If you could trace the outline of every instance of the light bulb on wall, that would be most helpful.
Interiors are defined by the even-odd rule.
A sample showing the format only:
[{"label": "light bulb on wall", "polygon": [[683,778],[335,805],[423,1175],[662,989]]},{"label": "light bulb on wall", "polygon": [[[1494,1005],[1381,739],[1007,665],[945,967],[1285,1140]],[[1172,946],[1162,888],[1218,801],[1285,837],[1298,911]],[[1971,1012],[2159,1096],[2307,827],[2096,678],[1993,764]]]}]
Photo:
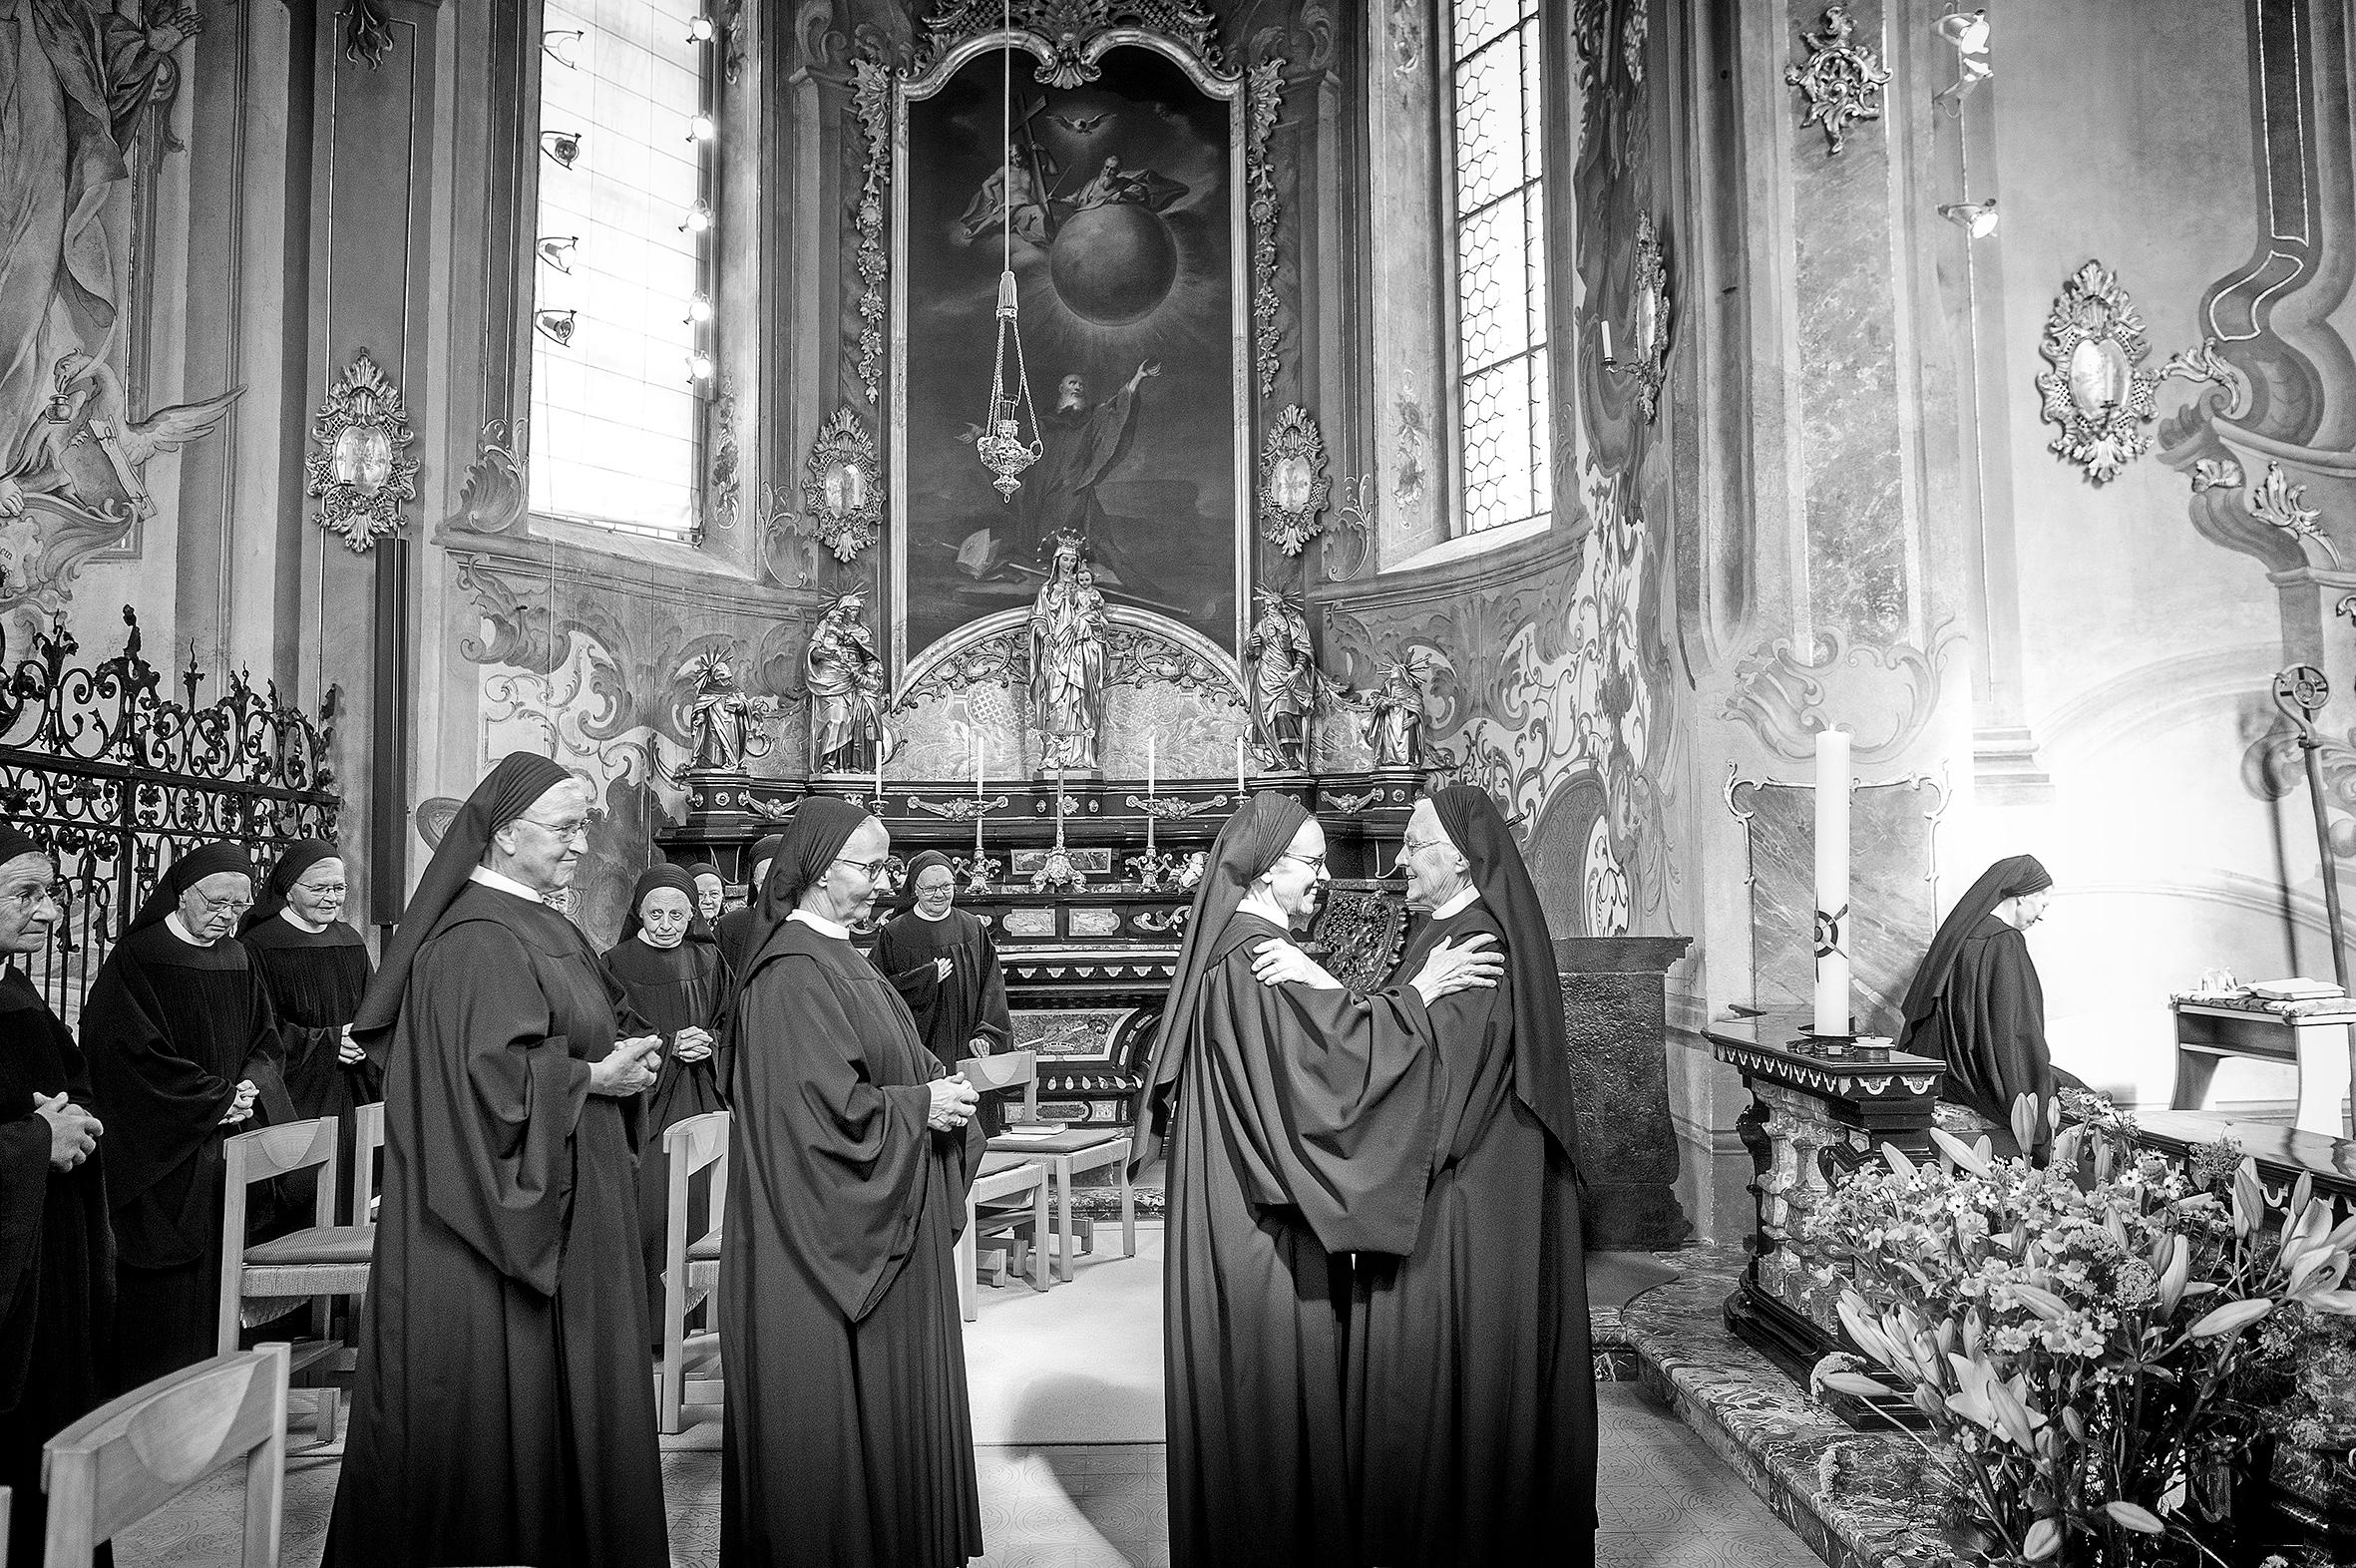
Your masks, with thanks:
[{"label": "light bulb on wall", "polygon": [[1941,204],[1936,209],[1941,216],[1965,229],[1969,236],[1975,239],[1994,232],[1998,226],[1999,217],[1996,198],[1991,197],[1977,202],[1966,203],[1958,202]]},{"label": "light bulb on wall", "polygon": [[698,381],[708,381],[713,376],[715,369],[714,361],[706,353],[698,352],[688,356],[687,362],[691,379]]},{"label": "light bulb on wall", "polygon": [[540,257],[561,272],[568,274],[572,272],[579,239],[578,235],[542,235],[536,241],[536,250]]},{"label": "light bulb on wall", "polygon": [[690,20],[687,41],[691,43],[707,43],[714,37],[715,29],[712,20],[706,15],[697,15]]},{"label": "light bulb on wall", "polygon": [[687,211],[685,218],[679,226],[681,230],[700,234],[710,229],[713,219],[712,209],[707,201],[698,197]]},{"label": "light bulb on wall", "polygon": [[535,312],[534,320],[537,330],[561,346],[569,346],[575,334],[578,322],[578,311],[573,309],[543,309]]},{"label": "light bulb on wall", "polygon": [[576,164],[584,151],[584,134],[578,131],[545,131],[540,135],[543,152],[561,167],[570,171]]},{"label": "light bulb on wall", "polygon": [[715,312],[713,302],[707,293],[698,290],[691,298],[688,305],[687,321],[698,324],[706,323],[712,320]]},{"label": "light bulb on wall", "polygon": [[584,29],[544,31],[542,43],[544,51],[553,59],[568,69],[579,70],[579,63],[574,53],[586,35]]},{"label": "light bulb on wall", "polygon": [[710,116],[700,114],[692,118],[687,141],[712,142],[716,137],[717,131],[716,124]]}]

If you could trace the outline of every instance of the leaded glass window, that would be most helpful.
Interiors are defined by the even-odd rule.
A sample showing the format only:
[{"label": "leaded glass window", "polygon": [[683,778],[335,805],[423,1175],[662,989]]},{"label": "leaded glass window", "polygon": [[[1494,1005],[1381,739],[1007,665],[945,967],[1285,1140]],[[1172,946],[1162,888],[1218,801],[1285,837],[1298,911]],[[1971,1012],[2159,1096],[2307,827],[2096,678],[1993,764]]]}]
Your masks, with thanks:
[{"label": "leaded glass window", "polygon": [[712,135],[705,45],[695,35],[701,0],[547,0],[542,73],[529,477],[534,512],[638,533],[690,537],[696,530],[700,404],[711,373],[709,151]]},{"label": "leaded glass window", "polygon": [[1453,127],[1453,238],[1456,273],[1456,389],[1461,437],[1461,517],[1467,533],[1548,517],[1551,510],[1542,156],[1543,93],[1540,0],[1450,0]]}]

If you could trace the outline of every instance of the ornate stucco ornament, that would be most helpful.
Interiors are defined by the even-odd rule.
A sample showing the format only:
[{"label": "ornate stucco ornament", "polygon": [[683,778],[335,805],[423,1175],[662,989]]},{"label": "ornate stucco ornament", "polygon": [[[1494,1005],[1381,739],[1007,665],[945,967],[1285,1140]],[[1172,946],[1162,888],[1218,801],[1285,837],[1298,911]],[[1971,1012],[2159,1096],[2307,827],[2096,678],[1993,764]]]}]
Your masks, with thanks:
[{"label": "ornate stucco ornament", "polygon": [[2104,485],[2153,444],[2143,427],[2157,417],[2158,372],[2139,368],[2149,351],[2140,312],[2113,272],[2097,260],[2089,260],[2072,277],[2050,311],[2039,350],[2053,368],[2035,378],[2043,400],[2041,418],[2063,427],[2048,449],[2086,468],[2090,483]]},{"label": "ornate stucco ornament", "polygon": [[1800,35],[1809,55],[1805,61],[1786,68],[1785,81],[1800,90],[1808,105],[1801,126],[1822,125],[1833,155],[1844,151],[1846,128],[1853,122],[1878,119],[1882,116],[1882,93],[1892,74],[1869,47],[1855,39],[1856,23],[1844,5],[1833,5],[1824,12],[1822,31]]},{"label": "ornate stucco ornament", "polygon": [[399,390],[389,383],[367,349],[362,347],[329,393],[314,424],[313,437],[320,449],[305,459],[305,494],[324,502],[317,515],[318,524],[340,535],[353,553],[367,553],[378,539],[397,534],[401,529],[400,505],[417,498],[415,479],[419,464],[400,455],[414,439]]},{"label": "ornate stucco ornament", "polygon": [[1316,422],[1304,407],[1295,403],[1281,412],[1262,452],[1260,498],[1264,536],[1288,557],[1298,556],[1324,529],[1322,517],[1332,495],[1324,442]]},{"label": "ornate stucco ornament", "polygon": [[820,428],[806,461],[807,473],[802,485],[806,514],[813,522],[818,536],[838,561],[848,564],[876,543],[883,523],[883,496],[875,446],[859,416],[850,407],[842,407]]}]

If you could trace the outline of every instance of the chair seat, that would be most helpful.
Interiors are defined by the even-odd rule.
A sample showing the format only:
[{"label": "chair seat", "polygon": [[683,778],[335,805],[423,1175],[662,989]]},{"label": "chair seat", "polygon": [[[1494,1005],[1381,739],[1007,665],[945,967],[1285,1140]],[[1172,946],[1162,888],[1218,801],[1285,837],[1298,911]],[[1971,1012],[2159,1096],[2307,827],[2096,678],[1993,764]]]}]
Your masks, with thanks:
[{"label": "chair seat", "polygon": [[1028,1156],[993,1150],[985,1153],[975,1174],[977,1181],[1032,1163]]},{"label": "chair seat", "polygon": [[717,1228],[690,1242],[685,1255],[690,1262],[713,1261],[721,1257],[722,1241],[722,1232]]},{"label": "chair seat", "polygon": [[[243,1257],[247,1269],[323,1265],[358,1265],[365,1269],[372,1259],[376,1235],[375,1226],[314,1227],[246,1248]],[[247,1294],[262,1294],[249,1286]]]},{"label": "chair seat", "polygon": [[1016,1138],[1003,1136],[990,1139],[986,1147],[989,1153],[1018,1153],[1034,1157],[1063,1155],[1081,1152],[1128,1138],[1131,1134],[1124,1128],[1091,1130],[1074,1128],[1041,1138]]}]

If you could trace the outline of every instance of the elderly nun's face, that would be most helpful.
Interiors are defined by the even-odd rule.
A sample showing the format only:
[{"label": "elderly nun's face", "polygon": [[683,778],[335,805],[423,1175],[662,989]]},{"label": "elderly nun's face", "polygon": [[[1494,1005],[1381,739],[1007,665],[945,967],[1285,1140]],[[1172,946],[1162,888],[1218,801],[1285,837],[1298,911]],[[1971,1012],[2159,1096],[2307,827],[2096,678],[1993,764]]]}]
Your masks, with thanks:
[{"label": "elderly nun's face", "polygon": [[46,855],[24,854],[0,866],[0,956],[35,953],[45,947],[61,911],[55,897],[56,875],[54,865]]},{"label": "elderly nun's face", "polygon": [[544,895],[572,884],[587,846],[590,799],[587,786],[574,779],[553,787],[538,798],[522,817],[501,827],[493,835],[494,867]]},{"label": "elderly nun's face", "polygon": [[879,820],[869,817],[854,831],[836,858],[802,897],[802,908],[843,925],[856,927],[867,919],[887,882],[886,862],[890,846],[889,832]]},{"label": "elderly nun's face", "polygon": [[721,878],[708,872],[694,877],[697,910],[706,921],[718,919],[723,909],[726,885]]},{"label": "elderly nun's face", "polygon": [[249,875],[226,871],[204,876],[181,894],[178,909],[183,926],[201,943],[210,944],[230,934],[252,902],[252,884]]},{"label": "elderly nun's face", "polygon": [[1295,928],[1304,927],[1314,914],[1330,875],[1326,863],[1326,839],[1321,825],[1313,819],[1303,824],[1289,845],[1259,881],[1267,887],[1269,895]]},{"label": "elderly nun's face", "polygon": [[345,906],[347,889],[345,864],[340,857],[327,857],[307,868],[288,888],[287,904],[298,917],[314,925],[325,926],[340,920]]},{"label": "elderly nun's face", "polygon": [[925,918],[938,920],[947,914],[953,906],[955,893],[955,875],[949,867],[930,864],[916,880],[914,889],[917,909]]},{"label": "elderly nun's face", "polygon": [[1427,910],[1438,906],[1464,888],[1470,865],[1446,834],[1429,799],[1419,800],[1411,813],[1397,861],[1409,880],[1405,899],[1411,908]]},{"label": "elderly nun's face", "polygon": [[692,916],[687,894],[675,888],[661,887],[650,891],[639,904],[640,937],[648,946],[658,950],[667,950],[677,947],[683,938]]}]

